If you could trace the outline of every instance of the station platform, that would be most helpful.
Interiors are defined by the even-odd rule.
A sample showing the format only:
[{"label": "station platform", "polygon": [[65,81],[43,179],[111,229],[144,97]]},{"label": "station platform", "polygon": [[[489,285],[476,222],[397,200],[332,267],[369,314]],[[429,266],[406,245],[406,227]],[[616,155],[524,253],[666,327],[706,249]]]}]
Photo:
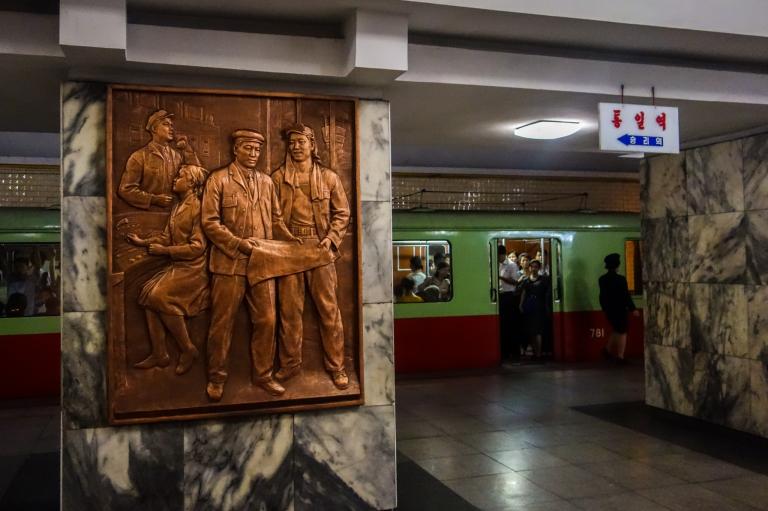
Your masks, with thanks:
[{"label": "station platform", "polygon": [[[407,511],[522,510],[741,510],[768,509],[768,442],[759,438],[645,406],[642,402],[644,374],[640,365],[624,367],[603,366],[550,366],[518,366],[491,372],[402,380],[397,381],[398,509]],[[53,402],[14,402],[0,409],[0,510],[59,510],[59,409]]]}]

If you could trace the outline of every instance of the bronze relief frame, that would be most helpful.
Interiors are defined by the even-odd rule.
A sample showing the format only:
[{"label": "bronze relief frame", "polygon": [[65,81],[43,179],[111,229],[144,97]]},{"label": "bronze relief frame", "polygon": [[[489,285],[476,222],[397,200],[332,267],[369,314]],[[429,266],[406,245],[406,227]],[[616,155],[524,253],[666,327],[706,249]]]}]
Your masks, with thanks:
[{"label": "bronze relief frame", "polygon": [[108,380],[109,418],[111,425],[201,418],[250,413],[274,413],[357,405],[364,403],[362,334],[361,251],[357,100],[348,98],[239,91],[110,85],[107,100]]}]

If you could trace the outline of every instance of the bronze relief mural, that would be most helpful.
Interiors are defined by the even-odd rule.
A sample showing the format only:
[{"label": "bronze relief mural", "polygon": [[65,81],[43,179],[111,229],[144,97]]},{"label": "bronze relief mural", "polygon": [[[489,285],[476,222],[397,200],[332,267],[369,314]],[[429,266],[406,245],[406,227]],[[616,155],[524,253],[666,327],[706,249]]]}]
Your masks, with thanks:
[{"label": "bronze relief mural", "polygon": [[108,157],[109,331],[109,405],[112,424],[159,421],[256,412],[278,412],[361,404],[363,400],[362,375],[359,220],[356,102],[352,99],[252,93],[120,86],[109,87],[107,134]]}]

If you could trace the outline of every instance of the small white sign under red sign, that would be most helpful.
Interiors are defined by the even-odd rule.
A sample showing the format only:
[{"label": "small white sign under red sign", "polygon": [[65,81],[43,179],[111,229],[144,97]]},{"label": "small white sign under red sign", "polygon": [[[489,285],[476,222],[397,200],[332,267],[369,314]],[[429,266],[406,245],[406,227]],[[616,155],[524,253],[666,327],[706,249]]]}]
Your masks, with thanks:
[{"label": "small white sign under red sign", "polygon": [[678,109],[674,107],[664,107],[648,105],[639,105],[615,103],[599,103],[599,127],[600,149],[607,151],[655,153],[679,153],[679,136]]}]

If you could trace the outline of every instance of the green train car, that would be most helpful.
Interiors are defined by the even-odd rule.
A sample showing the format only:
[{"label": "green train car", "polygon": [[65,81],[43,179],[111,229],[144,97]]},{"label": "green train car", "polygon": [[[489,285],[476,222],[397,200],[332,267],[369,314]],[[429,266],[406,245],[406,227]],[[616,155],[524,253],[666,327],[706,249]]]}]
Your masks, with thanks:
[{"label": "green train car", "polygon": [[[552,306],[551,327],[545,337],[545,350],[554,361],[581,362],[598,360],[611,330],[599,307],[598,279],[604,272],[603,257],[615,251],[623,256],[619,273],[626,275],[636,307],[643,309],[640,251],[640,221],[638,215],[624,214],[445,212],[394,212],[393,216],[393,271],[396,298],[400,291],[399,284],[412,270],[409,262],[413,256],[420,256],[426,275],[433,271],[435,256],[450,263],[450,292],[433,301],[401,303],[397,297],[395,305],[395,365],[397,373],[415,373],[491,367],[500,364],[497,246],[501,244],[517,252],[524,250],[533,258],[538,255],[550,277]],[[632,358],[643,356],[643,318],[632,316],[626,356]]]},{"label": "green train car", "polygon": [[60,211],[51,209],[17,208],[0,208],[0,359],[3,369],[0,373],[0,399],[10,399],[40,397],[58,397],[60,390],[60,270]]}]

